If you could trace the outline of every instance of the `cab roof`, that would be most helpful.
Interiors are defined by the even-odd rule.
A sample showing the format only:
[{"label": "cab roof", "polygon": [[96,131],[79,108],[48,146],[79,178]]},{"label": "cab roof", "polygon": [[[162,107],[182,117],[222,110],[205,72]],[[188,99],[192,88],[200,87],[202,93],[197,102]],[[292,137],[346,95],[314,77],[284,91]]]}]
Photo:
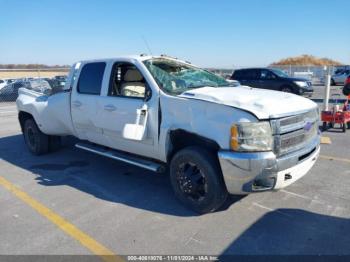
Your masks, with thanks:
[{"label": "cab roof", "polygon": [[130,60],[137,60],[142,62],[146,60],[153,59],[166,59],[176,61],[187,64],[191,64],[190,62],[178,59],[178,58],[165,55],[158,55],[156,56],[152,55],[143,54],[139,55],[128,55],[111,58],[103,58],[99,59],[83,60],[76,62],[79,63],[92,63],[90,62],[112,61],[121,59]]}]

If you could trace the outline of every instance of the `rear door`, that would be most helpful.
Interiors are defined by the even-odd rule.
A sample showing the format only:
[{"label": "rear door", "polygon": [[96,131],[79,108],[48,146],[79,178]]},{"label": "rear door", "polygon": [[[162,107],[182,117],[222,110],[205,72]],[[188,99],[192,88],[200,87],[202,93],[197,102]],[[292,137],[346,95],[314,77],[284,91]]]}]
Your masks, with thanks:
[{"label": "rear door", "polygon": [[102,61],[100,62],[95,62],[82,64],[79,71],[79,77],[74,81],[74,85],[71,96],[71,109],[72,121],[78,137],[81,139],[88,140],[95,143],[101,144],[103,141],[102,129],[96,125],[97,113],[97,102],[101,92],[106,67],[107,63]]},{"label": "rear door", "polygon": [[240,76],[241,80],[239,80],[242,85],[245,85],[257,88],[259,88],[258,77],[258,70],[256,69],[243,69],[245,70],[241,70]]}]

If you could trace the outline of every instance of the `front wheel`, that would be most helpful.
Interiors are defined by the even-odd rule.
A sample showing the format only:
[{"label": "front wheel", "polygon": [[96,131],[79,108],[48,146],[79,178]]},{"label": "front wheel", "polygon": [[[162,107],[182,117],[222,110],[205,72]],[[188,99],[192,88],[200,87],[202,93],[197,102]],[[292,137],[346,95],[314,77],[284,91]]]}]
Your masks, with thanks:
[{"label": "front wheel", "polygon": [[292,88],[288,86],[284,86],[282,87],[281,87],[280,91],[288,93],[294,93]]},{"label": "front wheel", "polygon": [[178,199],[187,206],[196,212],[201,214],[215,211],[224,203],[228,195],[226,187],[224,183],[221,170],[216,155],[200,147],[188,147],[177,152],[170,163],[170,178],[173,189]]}]

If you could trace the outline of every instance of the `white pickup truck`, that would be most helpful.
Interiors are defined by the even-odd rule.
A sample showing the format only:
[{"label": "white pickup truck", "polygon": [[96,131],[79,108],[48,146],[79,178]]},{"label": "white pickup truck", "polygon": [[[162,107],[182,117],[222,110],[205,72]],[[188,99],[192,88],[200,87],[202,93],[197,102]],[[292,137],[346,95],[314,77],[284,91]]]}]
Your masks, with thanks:
[{"label": "white pickup truck", "polygon": [[218,76],[180,60],[164,56],[150,56],[142,55],[80,62],[74,65],[69,74],[65,88],[62,92],[49,95],[22,88],[19,92],[17,103],[19,120],[27,146],[31,152],[38,155],[52,151],[59,146],[61,136],[73,135],[81,140],[76,147],[157,172],[169,171],[171,183],[177,197],[185,204],[199,213],[211,212],[219,208],[227,198],[227,194],[245,194],[270,190],[278,190],[291,184],[306,174],[314,164],[319,155],[320,145],[320,134],[318,130],[318,106],[310,100],[293,94],[252,88],[245,86],[235,86]]}]

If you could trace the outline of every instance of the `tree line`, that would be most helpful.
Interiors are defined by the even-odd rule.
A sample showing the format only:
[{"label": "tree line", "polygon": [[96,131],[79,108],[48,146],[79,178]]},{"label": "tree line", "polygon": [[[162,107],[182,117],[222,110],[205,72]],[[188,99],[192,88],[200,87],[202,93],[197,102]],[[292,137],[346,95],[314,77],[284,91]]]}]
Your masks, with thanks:
[{"label": "tree line", "polygon": [[47,69],[64,68],[68,68],[71,66],[67,65],[54,65],[36,64],[0,64],[0,69]]}]

